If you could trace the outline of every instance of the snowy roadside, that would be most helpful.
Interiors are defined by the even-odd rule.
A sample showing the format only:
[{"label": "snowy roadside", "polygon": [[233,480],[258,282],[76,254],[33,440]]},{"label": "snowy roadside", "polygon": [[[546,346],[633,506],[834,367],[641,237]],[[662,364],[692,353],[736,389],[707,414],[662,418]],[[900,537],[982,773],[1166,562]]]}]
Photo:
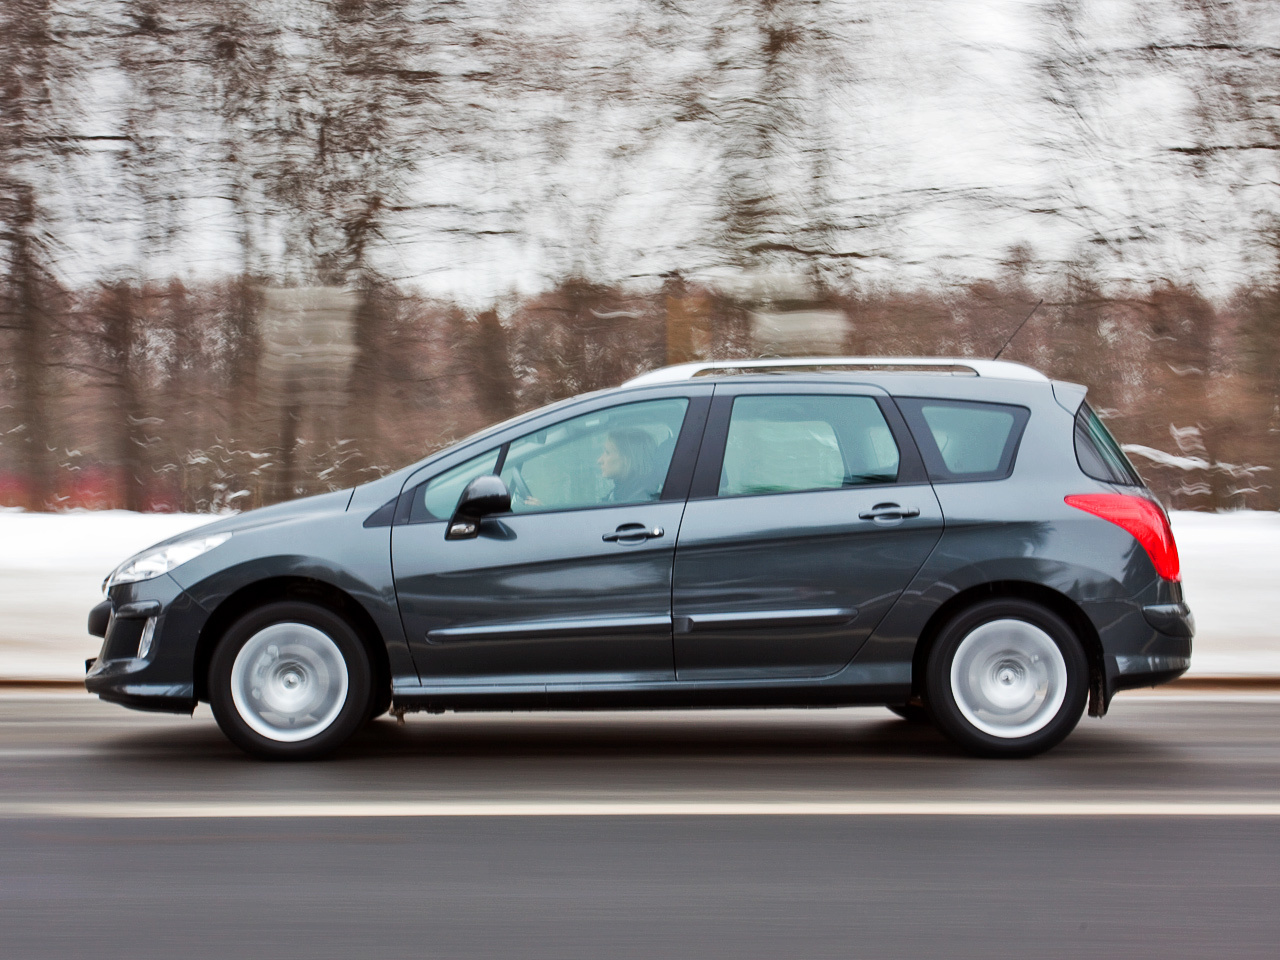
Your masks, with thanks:
[{"label": "snowy roadside", "polygon": [[[88,610],[101,599],[100,582],[119,561],[152,543],[216,519],[209,515],[133,514],[121,511],[32,514],[0,509],[0,680],[81,679],[84,659],[95,656],[100,642],[84,631]],[[1191,675],[1202,677],[1247,676],[1280,676],[1280,623],[1271,606],[1273,591],[1280,587],[1280,513],[1243,512],[1217,515],[1181,512],[1172,515],[1182,560],[1187,598],[1197,618],[1198,631]]]},{"label": "snowy roadside", "polygon": [[102,641],[86,634],[87,612],[102,599],[101,582],[124,558],[158,541],[219,518],[214,515],[174,514],[138,514],[125,511],[75,511],[57,514],[35,514],[0,509],[0,679],[82,679],[85,659],[96,655]]},{"label": "snowy roadside", "polygon": [[1275,612],[1276,591],[1280,588],[1280,513],[1244,511],[1221,514],[1175,512],[1170,515],[1182,563],[1185,596],[1196,618],[1197,628],[1190,675],[1203,677],[1258,676],[1280,677],[1280,621]]}]

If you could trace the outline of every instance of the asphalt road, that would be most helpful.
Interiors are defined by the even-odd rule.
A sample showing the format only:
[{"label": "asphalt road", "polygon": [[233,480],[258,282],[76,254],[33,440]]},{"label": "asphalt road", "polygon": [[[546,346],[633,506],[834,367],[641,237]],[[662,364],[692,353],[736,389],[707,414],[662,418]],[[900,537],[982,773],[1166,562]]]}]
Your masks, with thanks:
[{"label": "asphalt road", "polygon": [[1086,720],[1065,744],[1045,757],[1015,762],[979,761],[960,755],[936,735],[876,710],[514,716],[420,716],[376,722],[332,762],[274,766],[245,759],[224,742],[205,710],[192,719],[140,715],[77,696],[0,695],[0,957],[523,958],[1266,957],[1280,956],[1280,697],[1121,697],[1106,720]]}]

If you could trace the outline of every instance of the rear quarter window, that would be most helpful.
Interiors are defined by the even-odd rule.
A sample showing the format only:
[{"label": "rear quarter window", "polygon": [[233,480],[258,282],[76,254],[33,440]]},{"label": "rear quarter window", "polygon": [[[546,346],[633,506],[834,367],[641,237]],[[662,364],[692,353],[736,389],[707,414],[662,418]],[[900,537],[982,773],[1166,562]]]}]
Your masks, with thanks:
[{"label": "rear quarter window", "polygon": [[1019,444],[1030,413],[1025,407],[1003,404],[923,398],[897,398],[897,402],[917,442],[931,480],[935,482],[985,481],[1005,479],[1011,474]]},{"label": "rear quarter window", "polygon": [[1143,481],[1115,439],[1095,412],[1084,402],[1077,414],[1075,422],[1074,439],[1076,458],[1082,472],[1094,479],[1126,486],[1143,486]]}]

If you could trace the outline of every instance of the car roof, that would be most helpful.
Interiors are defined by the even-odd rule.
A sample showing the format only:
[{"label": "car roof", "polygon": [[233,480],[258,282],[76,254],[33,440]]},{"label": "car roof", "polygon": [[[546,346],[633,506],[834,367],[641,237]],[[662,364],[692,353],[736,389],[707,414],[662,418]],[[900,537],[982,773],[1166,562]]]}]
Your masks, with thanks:
[{"label": "car roof", "polygon": [[856,374],[860,381],[871,375],[930,374],[1047,383],[1050,379],[1034,368],[1012,362],[958,357],[789,357],[693,362],[662,367],[637,376],[621,386],[628,387],[675,383],[691,380],[766,373],[821,373],[825,375]]}]

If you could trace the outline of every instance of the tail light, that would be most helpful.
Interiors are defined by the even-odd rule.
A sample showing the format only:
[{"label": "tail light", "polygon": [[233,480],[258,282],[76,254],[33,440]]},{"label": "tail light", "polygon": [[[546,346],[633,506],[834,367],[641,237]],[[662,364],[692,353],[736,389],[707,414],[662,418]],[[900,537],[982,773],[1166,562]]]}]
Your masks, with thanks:
[{"label": "tail light", "polygon": [[1069,505],[1099,517],[1125,529],[1142,545],[1160,577],[1175,582],[1180,580],[1180,563],[1175,541],[1166,515],[1160,507],[1145,498],[1120,494],[1067,495],[1065,502]]}]

